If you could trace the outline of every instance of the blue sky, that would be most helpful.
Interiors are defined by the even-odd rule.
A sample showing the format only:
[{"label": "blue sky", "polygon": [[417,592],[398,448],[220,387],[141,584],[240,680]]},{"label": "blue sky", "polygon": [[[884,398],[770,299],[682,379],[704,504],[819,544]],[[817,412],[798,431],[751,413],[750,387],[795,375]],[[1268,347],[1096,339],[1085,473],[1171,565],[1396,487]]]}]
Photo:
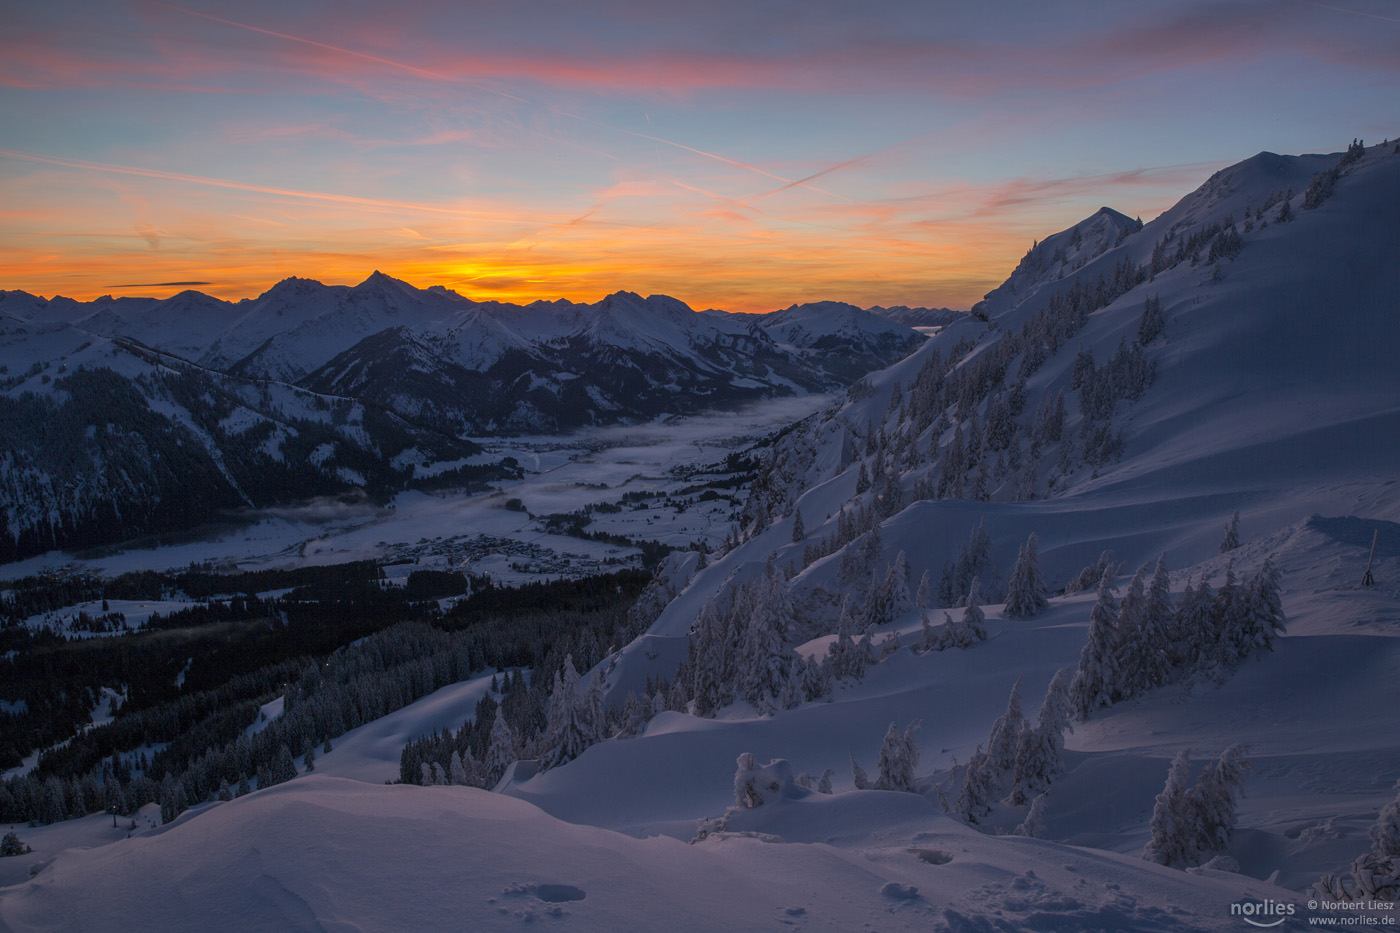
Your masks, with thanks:
[{"label": "blue sky", "polygon": [[1107,205],[1148,221],[1219,168],[1266,149],[1278,152],[1340,151],[1355,135],[1373,141],[1400,133],[1400,6],[1387,2],[788,3],[272,2],[138,2],[9,4],[0,59],[0,287],[92,298],[119,284],[198,281],[224,297],[251,297],[288,274],[352,283],[377,268],[421,285],[444,284],[474,298],[593,298],[618,289],[671,294],[696,306],[762,311],[809,299],[966,307],[1003,278],[1030,243]]}]

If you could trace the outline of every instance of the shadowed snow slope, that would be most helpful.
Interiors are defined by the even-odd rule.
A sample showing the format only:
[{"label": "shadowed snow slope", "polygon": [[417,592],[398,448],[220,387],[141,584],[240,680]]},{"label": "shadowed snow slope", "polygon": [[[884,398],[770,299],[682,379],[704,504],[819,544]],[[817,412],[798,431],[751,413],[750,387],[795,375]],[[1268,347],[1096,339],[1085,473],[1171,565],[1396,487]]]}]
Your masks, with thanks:
[{"label": "shadowed snow slope", "polygon": [[[774,805],[768,828],[823,826],[832,836],[852,832],[873,815],[878,824],[903,823],[902,839],[855,849],[781,844],[770,835],[717,837],[693,846],[665,837],[639,839],[553,819],[525,802],[469,788],[384,787],[316,775],[272,788],[177,821],[157,835],[62,854],[27,883],[9,889],[0,904],[0,925],[30,930],[287,930],[518,929],[526,921],[562,922],[570,930],[777,930],[789,925],[816,930],[962,930],[968,916],[998,910],[1003,931],[1229,929],[1228,904],[1248,894],[1262,896],[1267,887],[1238,878],[1198,879],[1117,855],[1069,850],[1032,840],[987,837],[943,817],[916,796],[874,793]],[[1164,910],[1166,902],[1195,906]]]}]

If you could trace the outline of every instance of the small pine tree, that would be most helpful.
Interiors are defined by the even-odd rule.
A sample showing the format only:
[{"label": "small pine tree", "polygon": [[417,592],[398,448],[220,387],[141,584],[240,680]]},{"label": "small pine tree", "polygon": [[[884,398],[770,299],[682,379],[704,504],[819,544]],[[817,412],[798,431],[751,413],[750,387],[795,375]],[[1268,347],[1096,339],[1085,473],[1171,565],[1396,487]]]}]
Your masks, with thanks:
[{"label": "small pine tree", "polygon": [[869,788],[869,782],[867,774],[854,758],[852,752],[850,758],[854,785],[856,789],[862,790]]},{"label": "small pine tree", "polygon": [[1240,547],[1239,527],[1240,513],[1236,510],[1231,519],[1224,527],[1225,532],[1224,537],[1219,547],[1219,553],[1225,553]]},{"label": "small pine tree", "polygon": [[1191,828],[1194,852],[1191,857],[1198,860],[1200,856],[1226,851],[1236,820],[1237,797],[1242,795],[1245,774],[1253,767],[1247,758],[1248,746],[1236,744],[1225,749],[1217,761],[1206,766],[1197,783],[1186,795],[1185,808]]},{"label": "small pine tree", "polygon": [[1048,605],[1045,584],[1038,567],[1038,539],[1033,532],[1023,547],[1019,549],[1018,557],[1009,579],[1004,614],[1009,618],[1029,618],[1035,616]]},{"label": "small pine tree", "polygon": [[1139,651],[1139,658],[1147,688],[1164,685],[1171,679],[1175,663],[1174,655],[1180,635],[1176,625],[1176,613],[1171,600],[1169,579],[1164,554],[1159,557],[1148,590],[1140,634],[1143,644]]},{"label": "small pine tree", "polygon": [[1143,565],[1137,570],[1120,604],[1114,631],[1119,675],[1111,690],[1111,700],[1116,701],[1138,695],[1150,687],[1149,660],[1144,654],[1155,647],[1144,644],[1144,634],[1147,612],[1146,579],[1147,566]]},{"label": "small pine tree", "polygon": [[485,765],[488,786],[494,787],[500,780],[506,770],[518,757],[518,741],[514,731],[504,717],[502,710],[498,705],[491,729]]},{"label": "small pine tree", "polygon": [[297,777],[297,771],[289,748],[284,744],[278,747],[276,756],[270,770],[270,778],[269,783],[273,785],[283,783]]},{"label": "small pine tree", "polygon": [[1144,850],[1143,858],[1167,866],[1183,865],[1192,855],[1192,838],[1185,807],[1190,778],[1190,749],[1181,749],[1173,759],[1163,791],[1157,795],[1150,823],[1151,837]]},{"label": "small pine tree", "polygon": [[595,741],[596,724],[584,694],[580,687],[580,679],[571,654],[566,656],[562,670],[556,672],[547,710],[547,722],[540,755],[541,770],[559,766],[577,757]]},{"label": "small pine tree", "polygon": [[1098,707],[1111,704],[1122,674],[1118,666],[1118,652],[1116,622],[1118,608],[1109,571],[1105,570],[1100,580],[1097,600],[1091,613],[1087,642],[1081,653],[1080,660],[1070,690],[1071,707],[1078,718],[1083,719]]},{"label": "small pine tree", "polygon": [[1061,755],[1064,744],[1063,734],[1067,730],[1072,731],[1069,694],[1071,672],[1069,668],[1061,668],[1052,679],[1033,724],[1025,723],[1018,736],[1011,794],[1007,802],[1014,806],[1023,805],[1032,793],[1048,786],[1063,770]]},{"label": "small pine tree", "polygon": [[930,572],[926,569],[920,579],[915,599],[915,605],[921,610],[930,608],[932,598],[930,584]]},{"label": "small pine tree", "polygon": [[806,536],[805,523],[800,510],[795,510],[791,539],[793,543],[800,543]]},{"label": "small pine tree", "polygon": [[0,840],[0,857],[8,857],[24,855],[33,851],[31,847],[21,841],[15,832],[9,831]]},{"label": "small pine tree", "polygon": [[1013,776],[1019,736],[1026,723],[1022,710],[1019,694],[1020,681],[1018,677],[1009,695],[1006,712],[995,721],[988,739],[986,754],[989,772],[995,779],[998,797],[1006,781]]},{"label": "small pine tree", "polygon": [[965,773],[961,791],[955,806],[958,813],[967,823],[977,824],[981,817],[991,812],[991,803],[999,796],[996,779],[989,765],[987,756],[981,745],[978,745],[969,761]]},{"label": "small pine tree", "polygon": [[918,764],[919,751],[913,735],[919,726],[919,721],[914,721],[901,733],[891,721],[884,738],[879,759],[875,789],[915,792],[915,770]]},{"label": "small pine tree", "polygon": [[972,578],[966,599],[966,603],[961,621],[961,627],[972,637],[981,641],[986,640],[985,615],[980,607],[980,580],[977,576]]},{"label": "small pine tree", "polygon": [[1046,832],[1045,813],[1045,808],[1048,792],[1040,794],[1032,800],[1031,805],[1023,822],[1017,826],[1012,834],[1032,838],[1044,838]]},{"label": "small pine tree", "polygon": [[1244,636],[1254,649],[1262,651],[1272,650],[1275,638],[1285,631],[1285,620],[1279,589],[1281,573],[1269,557],[1245,587],[1242,598],[1242,613],[1241,624]]}]

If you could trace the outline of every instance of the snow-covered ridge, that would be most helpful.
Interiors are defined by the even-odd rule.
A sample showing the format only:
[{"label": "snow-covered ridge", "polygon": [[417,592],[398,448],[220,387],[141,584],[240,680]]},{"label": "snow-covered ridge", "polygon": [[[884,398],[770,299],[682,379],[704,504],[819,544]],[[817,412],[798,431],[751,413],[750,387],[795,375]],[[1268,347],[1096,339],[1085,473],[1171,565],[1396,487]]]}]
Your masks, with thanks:
[{"label": "snow-covered ridge", "polygon": [[[500,302],[475,302],[444,288],[419,289],[376,271],[356,287],[326,286],[309,279],[288,278],[255,299],[227,303],[190,290],[164,300],[102,298],[85,304],[60,297],[47,300],[21,292],[0,292],[0,311],[35,323],[57,321],[73,324],[100,335],[129,337],[212,367],[250,376],[294,381],[309,375],[364,339],[389,328],[400,328],[448,353],[449,361],[475,369],[487,369],[508,351],[580,341],[621,350],[681,352],[687,348],[745,337],[762,341],[762,333],[778,322],[760,316],[694,311],[677,299],[620,291],[591,304],[539,301],[524,307]],[[815,305],[794,316],[807,319],[814,340],[834,331],[910,340],[908,329],[850,307],[838,323],[822,321]]]}]

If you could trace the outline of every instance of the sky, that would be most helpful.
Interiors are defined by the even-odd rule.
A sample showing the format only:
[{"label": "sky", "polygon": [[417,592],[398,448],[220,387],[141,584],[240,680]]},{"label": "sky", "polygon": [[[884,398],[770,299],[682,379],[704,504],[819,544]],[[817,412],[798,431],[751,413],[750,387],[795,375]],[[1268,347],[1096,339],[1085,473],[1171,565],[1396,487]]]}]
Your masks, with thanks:
[{"label": "sky", "polygon": [[694,307],[763,312],[806,300],[966,308],[1005,278],[1032,243],[1106,206],[1149,221],[1220,168],[1260,152],[1339,152],[1352,140],[1400,136],[1400,4],[1393,0],[1190,2],[1079,0],[980,3],[787,0],[481,2],[475,0],[163,2],[155,0],[0,0],[0,286],[49,296],[170,295],[188,286],[225,298],[254,297],[291,274],[350,285],[377,269],[423,287],[442,284],[476,300],[595,299],[619,289],[678,297]]}]

